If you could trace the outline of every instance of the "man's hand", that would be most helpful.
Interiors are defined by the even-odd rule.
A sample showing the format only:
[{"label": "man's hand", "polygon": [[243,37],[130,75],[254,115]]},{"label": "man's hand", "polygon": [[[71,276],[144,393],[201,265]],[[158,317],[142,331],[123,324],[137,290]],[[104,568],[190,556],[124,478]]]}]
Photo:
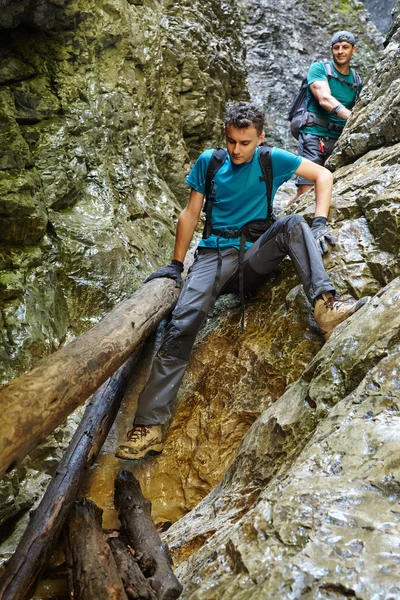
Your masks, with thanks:
[{"label": "man's hand", "polygon": [[181,274],[184,270],[184,266],[182,262],[177,260],[172,260],[170,264],[166,266],[160,268],[154,272],[145,279],[145,283],[157,278],[169,278],[173,279],[176,283],[175,287],[181,287],[182,281]]},{"label": "man's hand", "polygon": [[311,230],[316,240],[321,253],[324,254],[328,253],[328,247],[326,242],[333,246],[337,245],[336,244],[336,240],[327,224],[327,220],[326,217],[319,216],[313,218],[311,226]]}]

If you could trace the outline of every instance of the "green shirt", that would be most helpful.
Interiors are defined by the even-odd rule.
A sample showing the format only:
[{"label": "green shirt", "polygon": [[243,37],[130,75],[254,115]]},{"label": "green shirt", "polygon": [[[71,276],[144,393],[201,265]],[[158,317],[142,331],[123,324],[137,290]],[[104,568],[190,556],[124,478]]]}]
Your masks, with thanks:
[{"label": "green shirt", "polygon": [[[331,123],[345,127],[346,120],[332,114],[321,107],[310,90],[310,84],[317,81],[327,81],[333,97],[346,108],[352,109],[354,105],[356,96],[356,90],[336,79],[327,77],[323,62],[315,62],[310,67],[307,76],[307,103],[308,111],[314,113],[320,118]],[[299,130],[303,133],[310,133],[322,137],[327,137],[336,139],[340,136],[340,132],[330,130],[323,126],[314,124],[314,125],[305,126]],[[343,79],[351,83],[355,83],[351,69],[348,75],[341,74],[334,66],[333,61],[330,61],[333,69],[333,72]]]}]

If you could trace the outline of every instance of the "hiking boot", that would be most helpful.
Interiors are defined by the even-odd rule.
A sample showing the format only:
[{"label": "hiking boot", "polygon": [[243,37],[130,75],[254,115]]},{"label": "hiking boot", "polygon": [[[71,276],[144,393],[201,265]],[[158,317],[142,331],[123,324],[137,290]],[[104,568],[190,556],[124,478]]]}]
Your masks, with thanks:
[{"label": "hiking boot", "polygon": [[162,452],[163,447],[162,440],[162,430],[161,425],[151,425],[147,426],[141,425],[135,425],[127,434],[127,441],[118,447],[116,453],[116,457],[131,460],[137,460],[149,455],[156,455]]},{"label": "hiking boot", "polygon": [[328,340],[335,327],[357,311],[369,300],[369,297],[364,297],[356,301],[346,301],[334,296],[330,293],[322,293],[322,299],[316,300],[314,311],[314,317],[319,327],[322,331],[323,336],[325,340]]}]

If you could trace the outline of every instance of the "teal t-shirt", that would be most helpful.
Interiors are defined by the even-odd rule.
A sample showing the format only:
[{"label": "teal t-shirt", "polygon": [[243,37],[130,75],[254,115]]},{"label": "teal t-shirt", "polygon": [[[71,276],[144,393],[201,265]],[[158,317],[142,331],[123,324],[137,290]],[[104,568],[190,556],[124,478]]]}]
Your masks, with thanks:
[{"label": "teal t-shirt", "polygon": [[[313,95],[309,87],[314,81],[327,81],[333,97],[344,106],[349,109],[353,108],[356,96],[356,91],[347,85],[334,78],[328,78],[326,74],[325,68],[322,62],[315,62],[310,67],[307,76],[307,80],[308,86],[306,95],[308,111],[314,113],[320,118],[336,125],[345,126],[346,120],[332,114],[321,107]],[[329,130],[323,126],[315,124],[301,128],[301,133],[309,133],[320,136],[324,136],[336,139],[340,136],[340,132]],[[333,61],[330,61],[334,72],[339,76],[350,83],[355,83],[351,69],[348,75],[344,75],[335,69]]]},{"label": "teal t-shirt", "polygon": [[[250,221],[267,218],[267,200],[265,180],[259,180],[263,176],[258,157],[258,150],[257,148],[251,161],[238,165],[233,164],[228,154],[224,163],[220,168],[215,176],[216,188],[216,194],[212,212],[212,227],[216,229],[227,229],[234,230],[239,229]],[[273,148],[271,154],[273,176],[272,197],[269,201],[272,203],[277,189],[294,174],[301,162],[302,158],[279,148]],[[188,176],[186,182],[192,189],[204,194],[207,168],[213,152],[213,149],[205,151],[200,155]],[[220,238],[219,243],[220,248],[234,247],[240,249],[240,238],[230,239]],[[213,248],[217,247],[217,236],[213,234],[208,238],[201,240],[199,246]],[[246,249],[251,246],[251,242],[246,242]]]}]

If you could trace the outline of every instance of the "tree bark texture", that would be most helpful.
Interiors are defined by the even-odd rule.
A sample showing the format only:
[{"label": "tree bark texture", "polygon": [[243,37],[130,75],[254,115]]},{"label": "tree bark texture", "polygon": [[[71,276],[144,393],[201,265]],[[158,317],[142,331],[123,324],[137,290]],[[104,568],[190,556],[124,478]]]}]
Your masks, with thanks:
[{"label": "tree bark texture", "polygon": [[0,579],[0,599],[5,600],[23,600],[28,597],[57,540],[89,467],[94,461],[105,440],[118,411],[129,377],[140,352],[138,348],[133,355],[125,363],[109,380],[102,385],[89,402],[82,420],[74,435],[66,452],[38,507],[33,514],[14,554],[7,563],[4,574]]},{"label": "tree bark texture", "polygon": [[117,476],[115,483],[115,505],[119,512],[119,518],[130,544],[134,550],[141,570],[148,580],[159,600],[173,600],[179,597],[182,587],[172,571],[172,560],[167,545],[163,543],[151,517],[151,503],[142,494],[139,482],[130,472],[124,471]]},{"label": "tree bark texture", "polygon": [[74,597],[80,600],[127,600],[122,581],[117,569],[113,554],[101,527],[102,511],[96,504],[89,500],[82,498],[75,503],[68,523],[66,535],[67,541],[67,553],[69,565],[72,573]]},{"label": "tree bark texture", "polygon": [[121,539],[121,537],[109,537],[109,543],[113,553],[117,567],[124,585],[126,594],[130,600],[158,600],[158,598],[140,569],[134,556],[134,551],[129,547],[127,539]]},{"label": "tree bark texture", "polygon": [[180,291],[172,279],[160,278],[151,281],[138,290],[133,296],[119,305],[96,326],[53,354],[43,359],[29,372],[3,386],[0,390],[0,478],[17,464],[58,426],[104,382],[127,358],[138,345],[142,341],[152,332],[161,320],[171,311],[177,300]]}]

